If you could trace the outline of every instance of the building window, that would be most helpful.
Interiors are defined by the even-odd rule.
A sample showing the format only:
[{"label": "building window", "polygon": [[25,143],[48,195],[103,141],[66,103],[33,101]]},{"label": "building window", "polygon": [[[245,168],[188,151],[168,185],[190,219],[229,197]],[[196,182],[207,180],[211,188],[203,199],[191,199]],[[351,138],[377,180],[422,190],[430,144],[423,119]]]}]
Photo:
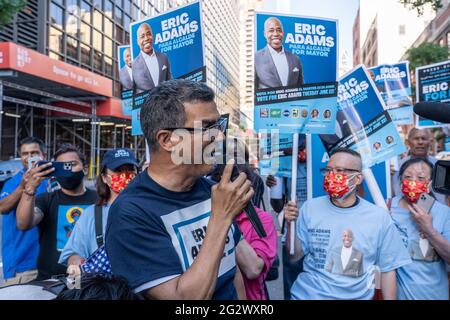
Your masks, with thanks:
[{"label": "building window", "polygon": [[56,26],[62,29],[63,23],[63,9],[57,5],[56,5],[53,3],[51,3],[50,8],[50,21],[53,26]]},{"label": "building window", "polygon": [[91,5],[85,1],[82,1],[81,4],[81,10],[80,15],[82,20],[88,23],[91,23],[92,9]]},{"label": "building window", "polygon": [[79,60],[78,53],[78,45],[79,41],[74,38],[69,36],[68,35],[66,43],[67,49],[67,56],[74,59],[75,60]]},{"label": "building window", "polygon": [[112,40],[106,37],[104,39],[104,52],[106,56],[112,57],[113,55],[113,44]]},{"label": "building window", "polygon": [[113,17],[113,3],[109,0],[105,0],[105,7],[104,11],[106,15],[107,16],[111,18]]},{"label": "building window", "polygon": [[130,22],[130,17],[128,15],[124,14],[123,25],[123,26],[125,30],[129,30],[131,21]]},{"label": "building window", "polygon": [[81,58],[80,56],[81,63],[86,65],[89,66],[91,65],[91,59],[90,54],[91,50],[90,47],[87,46],[83,44],[80,45],[81,51]]},{"label": "building window", "polygon": [[103,16],[100,11],[96,10],[94,10],[93,21],[93,26],[98,29],[101,30],[102,30],[102,24],[103,26],[102,20]]},{"label": "building window", "polygon": [[103,55],[99,52],[95,50],[94,53],[94,55],[93,66],[96,71],[100,72],[104,71],[102,69],[102,65]]},{"label": "building window", "polygon": [[105,16],[104,21],[104,30],[103,30],[106,35],[110,37],[113,37],[113,22],[107,18]]},{"label": "building window", "polygon": [[81,23],[80,34],[80,40],[90,45],[91,43],[91,26],[83,22]]},{"label": "building window", "polygon": [[102,44],[102,34],[96,30],[94,28],[93,33],[93,37],[92,42],[94,49],[98,50],[99,51],[103,51]]},{"label": "building window", "polygon": [[94,7],[95,7],[101,10],[102,8],[102,0],[94,0],[92,1],[94,5]]},{"label": "building window", "polygon": [[117,23],[122,24],[122,17],[123,13],[121,9],[118,9],[116,6],[115,15],[114,13],[114,18]]},{"label": "building window", "polygon": [[404,25],[399,25],[399,35],[405,35],[406,31],[406,26]]},{"label": "building window", "polygon": [[113,60],[110,58],[106,57],[104,58],[105,64],[105,74],[112,78],[113,75]]},{"label": "building window", "polygon": [[49,49],[56,52],[61,53],[63,52],[63,33],[57,29],[52,27],[50,27],[49,38]]},{"label": "building window", "polygon": [[115,27],[115,40],[120,43],[123,43],[123,29],[117,25]]}]

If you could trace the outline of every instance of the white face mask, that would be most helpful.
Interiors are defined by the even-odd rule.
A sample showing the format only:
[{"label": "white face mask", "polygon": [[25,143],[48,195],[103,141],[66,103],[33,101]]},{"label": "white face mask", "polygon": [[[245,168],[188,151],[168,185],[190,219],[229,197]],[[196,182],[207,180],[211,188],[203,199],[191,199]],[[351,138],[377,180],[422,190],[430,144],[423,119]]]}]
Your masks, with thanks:
[{"label": "white face mask", "polygon": [[29,157],[28,160],[28,169],[29,169],[33,168],[33,164],[37,162],[41,161],[44,159],[40,156],[32,156],[34,157]]}]

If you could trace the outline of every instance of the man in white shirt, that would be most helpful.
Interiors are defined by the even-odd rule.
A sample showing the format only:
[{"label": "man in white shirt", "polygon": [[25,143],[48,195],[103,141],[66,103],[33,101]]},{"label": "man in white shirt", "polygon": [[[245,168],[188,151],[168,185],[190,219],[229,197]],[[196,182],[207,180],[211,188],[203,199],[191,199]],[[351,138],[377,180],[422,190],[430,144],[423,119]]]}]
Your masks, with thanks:
[{"label": "man in white shirt", "polygon": [[138,27],[137,37],[137,41],[141,50],[139,54],[133,62],[132,75],[138,93],[145,91],[150,90],[156,86],[161,82],[166,81],[171,79],[170,65],[167,56],[163,53],[155,51],[153,47],[153,33],[149,23],[143,23]]},{"label": "man in white shirt", "polygon": [[269,17],[264,24],[264,35],[267,41],[267,46],[255,53],[255,87],[259,89],[292,86],[301,86],[304,82],[301,62],[298,56],[284,50],[283,45],[284,31],[280,20],[274,17]]},{"label": "man in white shirt", "polygon": [[126,48],[123,53],[123,59],[125,63],[124,67],[120,69],[119,73],[119,77],[122,87],[123,90],[131,90],[133,86],[132,67],[131,60],[132,62],[130,48]]}]

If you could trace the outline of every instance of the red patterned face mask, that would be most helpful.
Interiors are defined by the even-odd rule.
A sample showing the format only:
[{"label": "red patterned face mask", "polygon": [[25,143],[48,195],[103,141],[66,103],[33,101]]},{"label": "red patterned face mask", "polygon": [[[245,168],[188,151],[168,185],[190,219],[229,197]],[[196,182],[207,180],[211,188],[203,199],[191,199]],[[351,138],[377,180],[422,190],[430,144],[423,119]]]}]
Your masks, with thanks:
[{"label": "red patterned face mask", "polygon": [[349,184],[349,178],[345,174],[330,172],[324,176],[324,181],[323,185],[325,192],[328,193],[330,197],[337,199],[344,198],[352,192],[356,186],[356,185],[350,189]]},{"label": "red patterned face mask", "polygon": [[428,193],[429,191],[428,187],[429,183],[429,181],[424,182],[420,182],[416,180],[406,180],[406,179],[402,181],[402,186],[401,190],[406,200],[411,203],[416,203],[422,193]]},{"label": "red patterned face mask", "polygon": [[306,160],[306,149],[304,148],[305,149],[301,149],[298,153],[298,162],[305,162]]},{"label": "red patterned face mask", "polygon": [[131,181],[136,175],[134,172],[120,172],[122,173],[117,173],[109,175],[111,179],[111,183],[110,187],[114,192],[119,193],[125,189],[125,188]]}]

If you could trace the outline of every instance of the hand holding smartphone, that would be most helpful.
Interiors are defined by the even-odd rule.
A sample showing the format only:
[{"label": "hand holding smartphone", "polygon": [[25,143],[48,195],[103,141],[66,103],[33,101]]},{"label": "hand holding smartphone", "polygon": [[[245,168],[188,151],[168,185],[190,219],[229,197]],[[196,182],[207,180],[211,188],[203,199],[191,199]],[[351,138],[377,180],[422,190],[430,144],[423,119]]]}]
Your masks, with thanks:
[{"label": "hand holding smartphone", "polygon": [[[53,161],[51,162],[53,169],[54,167],[54,171],[45,177],[67,177],[71,175],[72,169],[72,163],[70,162],[61,162]],[[39,161],[37,165],[40,166],[48,163],[51,161]]]},{"label": "hand holding smartphone", "polygon": [[429,213],[435,201],[435,200],[432,196],[428,195],[430,194],[422,193],[419,198],[417,202],[417,205],[423,209],[426,213]]}]

